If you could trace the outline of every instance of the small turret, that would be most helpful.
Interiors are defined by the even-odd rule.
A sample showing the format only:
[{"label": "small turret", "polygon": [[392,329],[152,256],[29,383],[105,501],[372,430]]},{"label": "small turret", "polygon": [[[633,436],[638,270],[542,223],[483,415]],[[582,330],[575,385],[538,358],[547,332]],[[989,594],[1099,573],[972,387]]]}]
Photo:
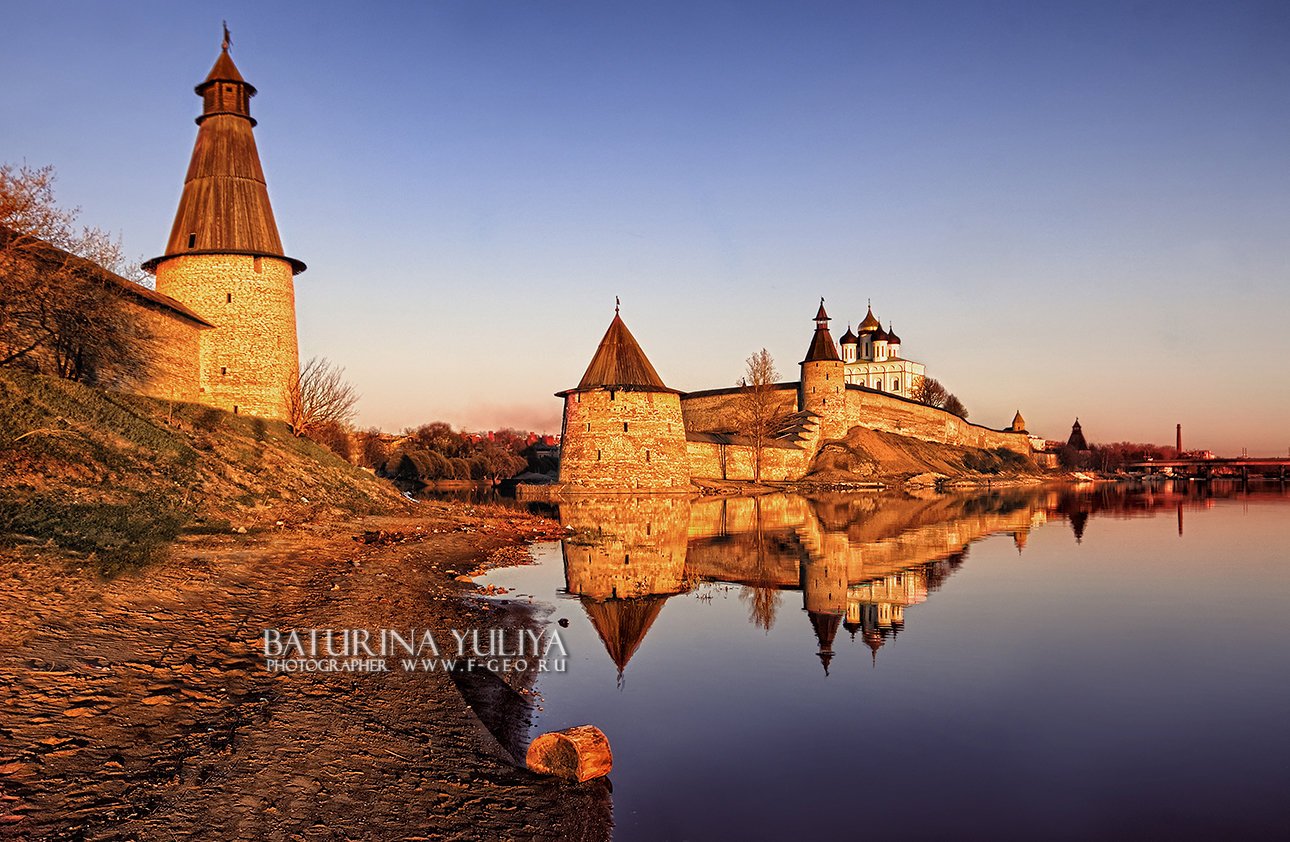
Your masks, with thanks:
[{"label": "small turret", "polygon": [[1082,428],[1078,418],[1076,418],[1067,444],[1074,449],[1080,451],[1085,451],[1089,449],[1087,442],[1082,431]]},{"label": "small turret", "polygon": [[1026,424],[1025,420],[1019,410],[1017,410],[1010,427],[1011,431],[1021,433],[1027,433]]}]

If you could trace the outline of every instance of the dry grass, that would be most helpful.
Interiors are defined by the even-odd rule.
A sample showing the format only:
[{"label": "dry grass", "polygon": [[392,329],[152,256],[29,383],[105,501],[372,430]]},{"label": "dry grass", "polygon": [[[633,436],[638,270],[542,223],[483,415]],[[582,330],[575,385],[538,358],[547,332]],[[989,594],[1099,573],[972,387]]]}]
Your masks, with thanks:
[{"label": "dry grass", "polygon": [[407,505],[391,486],[346,463],[318,445],[292,435],[286,425],[208,408],[96,390],[72,382],[0,369],[0,509],[0,542],[52,542],[70,553],[91,557],[107,572],[144,563],[180,534],[254,530],[348,515],[404,511]]}]

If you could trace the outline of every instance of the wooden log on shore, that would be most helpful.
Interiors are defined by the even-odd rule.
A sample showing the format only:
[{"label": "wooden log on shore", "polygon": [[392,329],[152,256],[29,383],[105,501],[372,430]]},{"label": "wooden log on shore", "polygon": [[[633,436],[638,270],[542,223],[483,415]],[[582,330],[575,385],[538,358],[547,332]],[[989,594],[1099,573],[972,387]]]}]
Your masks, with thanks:
[{"label": "wooden log on shore", "polygon": [[528,769],[537,773],[553,775],[581,782],[608,774],[612,767],[612,756],[608,739],[596,726],[585,725],[542,734],[533,740],[527,751],[526,762]]}]

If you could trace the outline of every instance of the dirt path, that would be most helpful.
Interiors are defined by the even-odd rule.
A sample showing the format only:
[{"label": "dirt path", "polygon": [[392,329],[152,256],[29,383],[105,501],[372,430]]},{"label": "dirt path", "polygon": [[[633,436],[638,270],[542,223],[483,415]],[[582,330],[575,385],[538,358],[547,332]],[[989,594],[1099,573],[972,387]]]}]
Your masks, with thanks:
[{"label": "dirt path", "polygon": [[[0,837],[24,839],[601,839],[609,836],[610,806],[605,782],[577,786],[543,779],[516,767],[466,706],[450,677],[437,673],[271,674],[263,668],[259,647],[263,628],[434,628],[498,627],[533,622],[521,611],[500,611],[477,600],[462,600],[454,575],[472,570],[479,556],[513,557],[517,542],[551,534],[554,523],[503,510],[427,504],[416,521],[373,518],[326,528],[182,541],[163,563],[107,581],[98,580],[45,550],[25,549],[0,553]],[[352,539],[362,529],[413,531],[420,525],[426,538],[391,544],[361,544]]]}]

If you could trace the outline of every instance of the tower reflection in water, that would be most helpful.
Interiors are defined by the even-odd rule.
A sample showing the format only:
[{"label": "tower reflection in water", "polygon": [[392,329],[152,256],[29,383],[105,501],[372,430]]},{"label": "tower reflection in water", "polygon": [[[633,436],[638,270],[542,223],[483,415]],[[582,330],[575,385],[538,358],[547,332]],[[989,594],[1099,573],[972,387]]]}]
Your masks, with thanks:
[{"label": "tower reflection in water", "polygon": [[628,496],[580,497],[560,504],[560,520],[570,533],[562,543],[567,593],[577,596],[621,676],[671,597],[710,581],[740,586],[751,623],[768,631],[778,621],[786,592],[799,591],[816,654],[827,675],[841,631],[870,648],[875,665],[879,649],[905,627],[907,609],[927,601],[966,560],[971,543],[992,534],[1010,534],[1019,553],[1024,550],[1031,530],[1053,521],[1066,521],[1076,542],[1081,541],[1093,515],[1134,516],[1169,509],[1203,508],[1216,496],[1230,496],[1240,490],[1182,485],[1161,487],[1105,486],[1015,489],[975,495],[841,494],[808,497],[782,494],[751,498],[632,497]]}]

